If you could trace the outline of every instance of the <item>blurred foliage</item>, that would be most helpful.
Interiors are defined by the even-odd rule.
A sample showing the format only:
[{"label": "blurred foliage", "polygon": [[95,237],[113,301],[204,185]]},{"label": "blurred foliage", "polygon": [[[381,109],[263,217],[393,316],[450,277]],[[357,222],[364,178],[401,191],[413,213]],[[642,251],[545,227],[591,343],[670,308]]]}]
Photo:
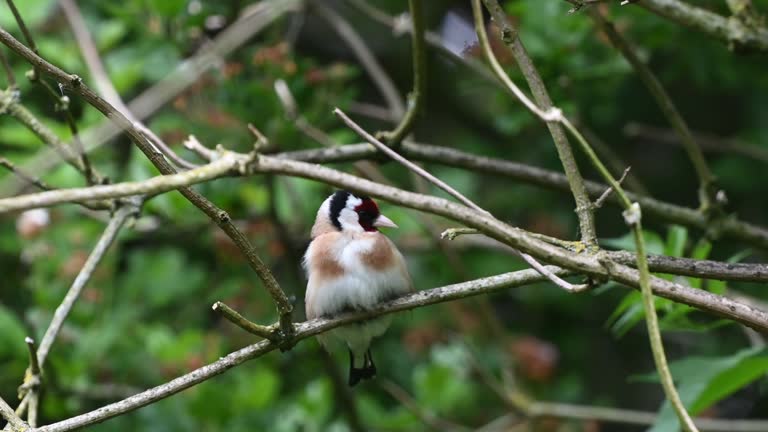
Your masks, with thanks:
[{"label": "blurred foliage", "polygon": [[[572,296],[545,283],[423,309],[400,315],[390,332],[373,346],[381,377],[352,391],[362,423],[370,430],[424,430],[423,420],[379,383],[385,378],[400,387],[429,415],[473,429],[508,413],[509,406],[491,387],[498,384],[540,400],[662,411],[655,431],[675,428],[658,385],[627,378],[652,369],[639,294],[610,283],[588,294]],[[164,382],[253,342],[254,338],[213,315],[209,305],[221,299],[258,323],[270,323],[276,318],[270,298],[229,239],[176,192],[149,201],[143,222],[124,231],[86,288],[53,347],[47,366],[42,420],[47,423],[84,412]],[[357,139],[330,114],[335,105],[354,113],[356,101],[382,105],[381,97],[339,37],[311,11],[278,20],[194,83],[147,121],[182,156],[195,160],[180,144],[191,133],[205,143],[247,152],[254,140],[246,126],[251,122],[269,138],[273,151],[318,148],[287,119],[272,86],[277,78],[285,79],[307,121],[345,144]],[[568,14],[571,5],[559,0],[517,0],[504,3],[557,104],[607,142],[657,198],[696,207],[696,177],[682,149],[659,141],[627,137],[624,126],[631,123],[668,127],[655,104],[631,69],[595,30],[586,13]],[[273,353],[170,398],[96,426],[91,430],[214,431],[349,431],[337,376],[346,374],[346,353],[333,353],[336,372],[321,359],[316,341],[305,341],[286,353]],[[768,151],[767,117],[768,61],[764,55],[735,55],[719,42],[634,7],[604,8],[657,73],[693,129]],[[39,338],[105,225],[75,206],[61,206],[50,211],[50,221],[37,225],[22,215],[0,216],[0,396],[12,402],[28,362],[23,336]],[[127,101],[165,76],[236,18],[249,2],[184,0],[78,1],[115,86]],[[431,50],[427,107],[414,132],[419,140],[557,170],[561,169],[546,129],[496,86]],[[758,417],[768,406],[765,351],[751,348],[742,328],[664,299],[657,299],[667,350],[684,399],[699,413],[735,418]],[[195,188],[231,213],[297,304],[297,319],[302,319],[304,278],[299,265],[317,207],[332,189],[301,179],[260,177],[218,180]],[[577,236],[572,199],[566,194],[446,167],[428,166],[431,171],[503,219],[529,230],[565,238]],[[447,260],[414,212],[382,203],[383,211],[402,227],[390,235],[404,252],[418,289],[524,268],[520,262],[492,249],[457,247],[458,262]],[[768,174],[759,161],[721,151],[707,157],[729,196],[729,210],[757,223],[768,220],[764,188]],[[92,83],[63,14],[53,0],[16,1],[45,58]],[[648,219],[646,236],[652,252],[681,257],[765,261],[765,253],[735,242],[704,238],[701,232]],[[353,22],[405,95],[410,87],[409,41],[343,5],[339,10]],[[145,157],[123,136],[93,152],[92,161],[115,180],[138,180],[157,174]],[[23,79],[29,65],[10,55],[23,102],[62,138],[70,139],[70,132],[46,91]],[[43,146],[35,136],[8,116],[0,116],[0,155],[22,165]],[[632,249],[618,210],[606,207],[596,215],[603,246]],[[561,420],[537,423],[533,431],[635,431],[642,427]],[[442,0],[426,3],[430,29],[439,31],[449,14],[467,21],[468,2]],[[717,293],[734,290],[767,300],[764,286],[664,276],[678,282]],[[72,108],[82,131],[104,120],[97,111],[73,97]],[[61,188],[84,184],[74,169],[60,166],[42,177]],[[381,172],[399,187],[412,188],[406,171],[384,162]],[[395,15],[407,9],[405,0],[371,2]],[[1,7],[0,26],[22,38],[6,7]],[[500,43],[497,50],[514,80],[523,79]],[[386,122],[352,114],[371,130],[389,128]],[[464,56],[478,56],[471,31],[466,35]],[[725,14],[724,1],[697,2]],[[581,164],[586,177],[595,178],[587,163]]]}]

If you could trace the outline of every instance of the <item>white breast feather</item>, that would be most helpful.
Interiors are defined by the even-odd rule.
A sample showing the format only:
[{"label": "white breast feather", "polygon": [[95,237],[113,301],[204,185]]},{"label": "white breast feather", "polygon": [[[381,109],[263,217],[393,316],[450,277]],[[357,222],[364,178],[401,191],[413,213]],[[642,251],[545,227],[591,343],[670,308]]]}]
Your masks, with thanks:
[{"label": "white breast feather", "polygon": [[[313,299],[313,312],[315,316],[333,315],[347,308],[367,310],[384,300],[402,294],[407,293],[410,288],[410,281],[404,276],[404,272],[396,266],[384,271],[376,271],[362,263],[361,256],[373,247],[375,240],[371,237],[367,236],[362,238],[357,238],[338,241],[333,251],[336,260],[345,271],[345,275],[331,280],[322,280],[323,286],[319,288],[310,270],[313,250],[311,245],[306,254],[305,261],[309,279],[306,296]],[[405,262],[399,255],[395,262]]]},{"label": "white breast feather", "polygon": [[[346,237],[339,238],[332,251],[335,259],[344,270],[345,275],[334,279],[318,281],[311,271],[314,250],[311,243],[304,257],[304,266],[308,273],[307,300],[312,299],[311,317],[332,316],[341,312],[346,308],[367,310],[386,299],[408,293],[412,286],[405,267],[405,260],[396,248],[391,244],[397,265],[385,271],[377,271],[364,265],[360,258],[373,247],[375,240],[372,236],[350,238]],[[382,335],[390,325],[391,316],[384,316],[379,318],[334,329],[327,334],[345,342],[357,358],[363,356],[370,344],[371,339]],[[331,341],[324,335],[320,335],[319,340],[325,347]]]}]

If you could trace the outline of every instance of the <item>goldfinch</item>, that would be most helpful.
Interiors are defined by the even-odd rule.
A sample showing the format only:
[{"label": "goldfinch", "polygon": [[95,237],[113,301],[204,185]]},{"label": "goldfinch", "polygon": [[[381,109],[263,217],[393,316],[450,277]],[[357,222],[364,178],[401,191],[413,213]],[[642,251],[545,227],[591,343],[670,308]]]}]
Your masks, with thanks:
[{"label": "goldfinch", "polygon": [[[379,232],[378,227],[398,228],[396,224],[380,213],[377,205],[370,197],[354,195],[346,191],[337,191],[326,199],[319,208],[311,234],[312,240],[304,256],[304,265],[308,278],[305,302],[306,318],[331,317],[345,312],[367,310],[384,301],[412,292],[412,283],[404,258],[390,239]],[[377,371],[370,352],[370,340],[383,334],[391,323],[391,316],[386,316],[337,328],[317,338],[326,349],[333,338],[347,344],[350,357],[349,385],[354,387],[360,380],[374,377]]]}]

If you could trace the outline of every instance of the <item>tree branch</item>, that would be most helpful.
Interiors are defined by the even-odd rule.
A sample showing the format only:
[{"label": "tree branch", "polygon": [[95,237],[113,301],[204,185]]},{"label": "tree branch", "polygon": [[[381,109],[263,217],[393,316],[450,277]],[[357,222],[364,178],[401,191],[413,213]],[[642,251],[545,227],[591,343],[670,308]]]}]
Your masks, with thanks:
[{"label": "tree branch", "polygon": [[608,38],[612,44],[624,57],[631,65],[655,100],[659,108],[677,133],[679,139],[686,151],[699,179],[699,197],[701,209],[704,213],[710,216],[715,215],[721,206],[716,197],[717,192],[716,180],[708,166],[701,149],[695,140],[687,124],[663,86],[650,69],[638,56],[630,44],[603,15],[598,9],[593,8],[588,12],[598,27]]},{"label": "tree branch", "polygon": [[[503,175],[527,183],[552,189],[569,191],[569,183],[563,174],[515,162],[475,155],[450,148],[405,141],[399,150],[410,159],[443,164],[449,166],[471,169],[487,175]],[[741,221],[732,216],[713,224],[703,215],[696,210],[665,202],[646,196],[626,192],[629,199],[640,203],[645,213],[661,220],[697,228],[709,232],[713,235],[720,235],[739,239],[768,250],[768,229]],[[376,149],[367,144],[358,144],[329,149],[317,149],[278,153],[275,157],[318,163],[343,162],[365,158],[373,158],[377,153]],[[609,186],[597,182],[585,181],[585,186],[590,196],[597,199]],[[618,205],[618,198],[612,195],[607,201]]]},{"label": "tree branch", "polygon": [[106,185],[78,188],[59,189],[24,195],[16,197],[0,199],[0,214],[12,211],[23,210],[34,208],[49,207],[63,203],[78,202],[76,203],[105,199],[111,199],[144,194],[153,195],[221,177],[229,174],[238,173],[249,162],[243,156],[225,152],[221,157],[210,163],[197,168],[174,174],[157,176],[143,181],[117,183]]},{"label": "tree branch", "polygon": [[396,86],[364,41],[351,24],[322,0],[315,0],[310,3],[323,19],[329,23],[331,27],[352,51],[356,58],[380,93],[389,109],[391,118],[400,118],[406,110]]},{"label": "tree branch", "polygon": [[[209,42],[199,49],[194,56],[180,63],[173,71],[160,81],[146,89],[128,104],[128,109],[138,121],[154,113],[194,82],[211,67],[220,64],[221,59],[245,43],[271,23],[288,12],[295,10],[302,4],[303,0],[266,0],[256,4]],[[103,123],[82,134],[87,137],[85,150],[90,151],[113,139],[122,132],[121,126],[115,124],[114,120],[106,119]],[[33,157],[22,167],[25,172],[47,172],[60,163],[48,148]],[[0,194],[12,195],[17,193],[19,183],[13,180],[0,182]],[[59,82],[69,82],[65,73],[55,78]],[[5,38],[0,38],[0,42],[5,43]]]},{"label": "tree branch", "polygon": [[11,428],[11,431],[16,432],[24,432],[28,430],[27,424],[17,416],[13,409],[7,404],[5,400],[0,397],[0,416],[6,419]]},{"label": "tree branch", "polygon": [[516,97],[536,116],[545,121],[555,144],[560,159],[572,194],[576,204],[576,213],[579,220],[581,239],[588,247],[597,244],[592,204],[589,197],[581,174],[577,165],[569,142],[564,129],[551,115],[560,111],[552,111],[553,105],[542,79],[529,56],[519,37],[517,32],[496,0],[483,0],[485,6],[500,29],[502,41],[508,46],[511,53],[518,65],[530,88],[538,106],[529,100],[508,77],[491,50],[485,30],[482,14],[475,14],[475,26],[481,46],[495,74]]},{"label": "tree branch", "polygon": [[[369,319],[378,316],[468,297],[485,294],[507,288],[517,287],[543,281],[544,277],[533,270],[523,270],[422,291],[381,304],[369,311],[343,315],[332,319],[318,319],[296,324],[296,332],[292,340],[297,342],[340,326]],[[278,344],[264,340],[229,354],[221,359],[168,382],[123,400],[71,418],[35,429],[34,432],[65,432],[100,422],[137,409],[170,396],[209,379],[245,362],[259,357],[278,348]],[[551,266],[550,270],[564,276],[568,272]]]},{"label": "tree branch", "polygon": [[415,123],[416,119],[422,108],[426,90],[426,53],[424,36],[425,30],[424,19],[422,9],[422,0],[409,0],[409,8],[412,27],[411,35],[412,35],[411,43],[413,76],[413,90],[408,97],[407,109],[399,124],[393,131],[381,133],[381,138],[387,142],[390,146],[396,146],[409,134]]},{"label": "tree branch", "polygon": [[[378,149],[410,170],[438,187],[457,199],[465,205],[479,212],[486,214],[491,217],[492,215],[465,196],[444,182],[417,165],[409,161],[368,133],[348,117],[340,110],[336,108],[333,113],[340,117],[342,121],[360,136]],[[547,277],[558,286],[570,292],[580,292],[589,288],[590,284],[575,285],[565,281],[553,274],[547,272],[546,268],[529,255],[516,251],[521,258],[532,267]]]},{"label": "tree branch", "polygon": [[762,26],[753,27],[746,24],[739,19],[730,19],[705,9],[694,6],[679,0],[644,0],[636,3],[640,6],[654,13],[684,26],[689,27],[726,42],[734,49],[739,50],[751,49],[764,51],[768,50],[768,29]]},{"label": "tree branch", "polygon": [[[90,89],[79,76],[67,73],[34,53],[4,30],[0,28],[0,41],[24,58],[43,73],[56,79],[62,87],[81,97],[115,123],[118,128],[124,130],[155,167],[163,174],[175,174],[176,170],[155,148],[141,131],[124,115]],[[291,324],[292,305],[272,274],[260,258],[246,237],[232,222],[228,214],[201,195],[188,187],[180,187],[179,192],[188,200],[202,211],[228,235],[246,258],[250,266],[257,274],[277,305],[282,331],[287,335],[293,331]],[[278,3],[287,10],[295,5],[298,0],[284,1]]]}]

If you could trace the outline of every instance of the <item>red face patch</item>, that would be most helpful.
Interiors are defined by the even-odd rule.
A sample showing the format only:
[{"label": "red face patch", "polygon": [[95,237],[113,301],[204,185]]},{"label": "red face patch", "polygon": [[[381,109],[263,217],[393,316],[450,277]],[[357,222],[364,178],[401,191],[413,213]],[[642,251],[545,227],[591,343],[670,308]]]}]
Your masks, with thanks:
[{"label": "red face patch", "polygon": [[366,197],[362,199],[362,203],[355,207],[355,211],[358,215],[359,225],[366,231],[378,231],[376,227],[373,224],[380,214],[377,204],[370,198]]}]

